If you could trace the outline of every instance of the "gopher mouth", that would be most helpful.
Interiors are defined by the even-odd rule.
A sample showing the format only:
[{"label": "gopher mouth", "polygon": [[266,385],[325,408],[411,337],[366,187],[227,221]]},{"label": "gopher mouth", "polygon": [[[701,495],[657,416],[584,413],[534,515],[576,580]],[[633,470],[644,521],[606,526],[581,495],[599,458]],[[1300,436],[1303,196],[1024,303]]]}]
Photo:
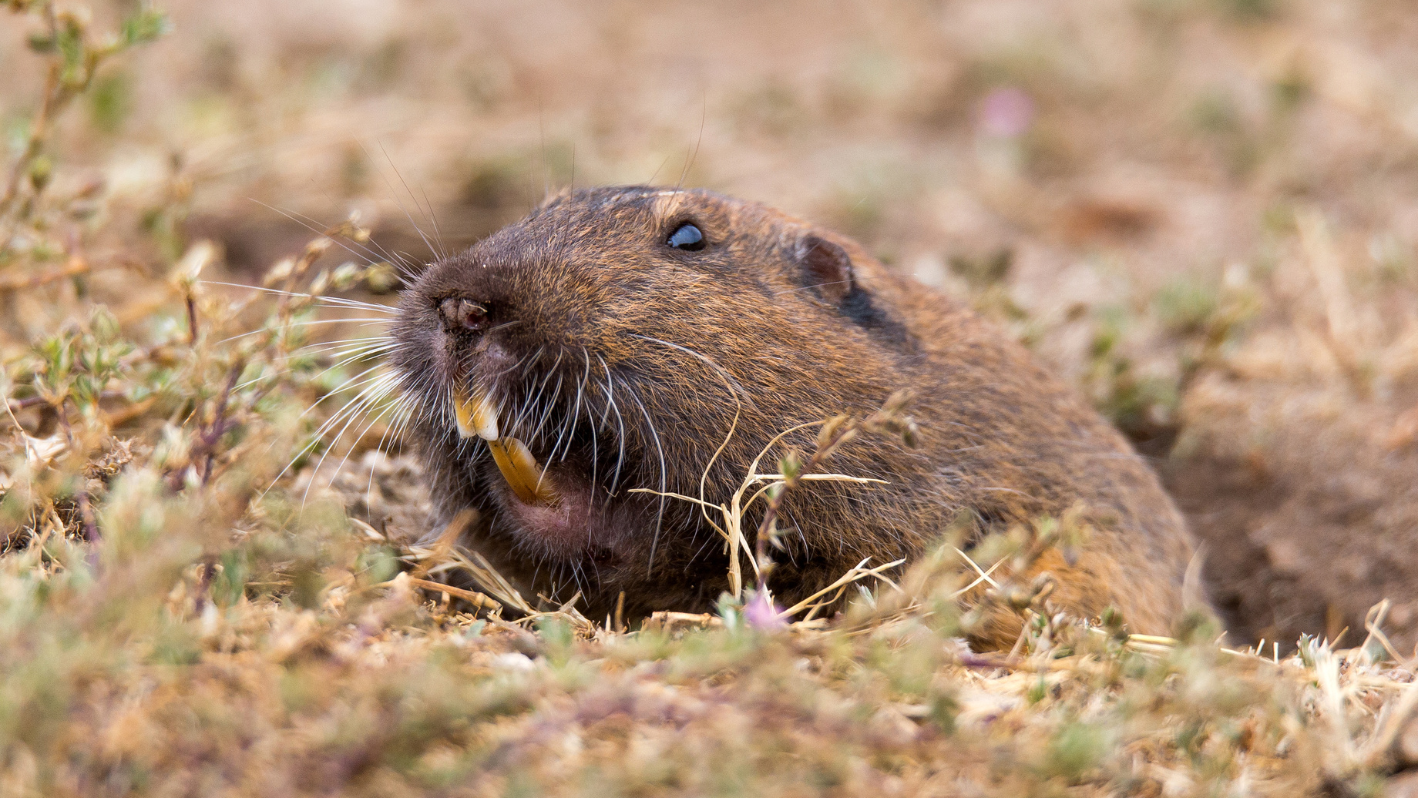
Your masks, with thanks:
[{"label": "gopher mouth", "polygon": [[546,477],[546,471],[523,442],[514,437],[500,435],[497,411],[487,394],[476,390],[470,392],[455,388],[452,396],[458,433],[464,439],[478,437],[486,442],[497,467],[513,493],[521,503],[537,507],[555,508],[561,504],[562,497]]},{"label": "gopher mouth", "polygon": [[602,566],[612,566],[633,556],[633,547],[626,535],[640,526],[635,508],[622,502],[611,502],[594,481],[593,470],[589,476],[577,458],[548,456],[547,464],[540,463],[526,442],[505,433],[511,425],[499,417],[496,405],[483,390],[454,387],[451,396],[457,433],[462,440],[479,439],[486,443],[505,486],[497,492],[504,519],[511,522],[510,531],[522,541],[534,545],[539,554],[557,559],[582,560],[588,558]]}]

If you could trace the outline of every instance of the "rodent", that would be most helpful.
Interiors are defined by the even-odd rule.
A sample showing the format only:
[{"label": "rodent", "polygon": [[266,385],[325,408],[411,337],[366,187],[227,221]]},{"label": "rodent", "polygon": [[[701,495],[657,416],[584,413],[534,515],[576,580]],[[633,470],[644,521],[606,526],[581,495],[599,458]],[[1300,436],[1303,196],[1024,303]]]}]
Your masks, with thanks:
[{"label": "rodent", "polygon": [[[863,436],[835,454],[830,471],[885,481],[871,485],[816,482],[788,493],[778,526],[787,531],[770,586],[782,604],[826,586],[866,557],[874,564],[921,555],[964,510],[984,527],[1026,523],[1082,505],[1096,523],[1078,560],[1047,555],[1038,563],[1058,580],[1051,601],[1086,617],[1116,607],[1131,631],[1163,635],[1181,614],[1195,548],[1184,521],[1147,465],[1093,408],[1033,360],[1027,350],[958,301],[889,270],[852,240],[765,206],[706,191],[634,186],[567,190],[464,252],[432,263],[401,298],[393,362],[414,412],[412,427],[434,498],[435,530],[465,507],[479,511],[468,538],[501,571],[534,592],[581,590],[583,613],[600,618],[622,601],[629,618],[660,610],[709,611],[727,586],[725,545],[697,505],[633,488],[727,501],[764,445],[787,428],[847,413],[866,415],[901,388],[914,392],[910,412],[919,428],[916,449],[888,436]],[[791,440],[810,452],[813,429]],[[1012,641],[1007,620],[992,637]]]}]

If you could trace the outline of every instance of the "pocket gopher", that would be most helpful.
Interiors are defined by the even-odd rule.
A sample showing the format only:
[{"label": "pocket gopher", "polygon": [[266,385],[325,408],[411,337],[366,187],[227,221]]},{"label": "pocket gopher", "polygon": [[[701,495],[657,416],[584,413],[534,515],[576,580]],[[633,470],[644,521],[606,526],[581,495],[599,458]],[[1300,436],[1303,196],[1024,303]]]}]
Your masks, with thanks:
[{"label": "pocket gopher", "polygon": [[[766,444],[786,429],[846,413],[866,416],[899,389],[910,389],[917,445],[882,435],[862,435],[834,455],[829,470],[882,483],[812,482],[788,491],[777,523],[782,535],[770,586],[781,603],[811,595],[866,558],[872,565],[920,555],[965,511],[981,529],[1008,527],[1086,507],[1091,533],[1076,559],[1048,552],[1033,565],[1056,578],[1051,602],[1087,617],[1115,607],[1133,632],[1166,633],[1183,608],[1184,582],[1195,549],[1185,523],[1150,469],[1084,399],[1036,363],[1025,349],[960,302],[885,268],[848,238],[759,204],[700,190],[613,187],[566,191],[462,253],[432,263],[400,301],[394,361],[402,390],[414,408],[411,427],[429,477],[439,522],[468,507],[479,511],[468,534],[476,548],[524,588],[565,598],[580,589],[590,618],[612,612],[621,598],[630,616],[660,610],[706,611],[727,587],[727,547],[709,520],[717,512],[666,493],[727,503]],[[816,432],[806,428],[784,442],[810,454]],[[1010,640],[1008,620],[984,637]],[[762,501],[742,524],[751,539]]]}]

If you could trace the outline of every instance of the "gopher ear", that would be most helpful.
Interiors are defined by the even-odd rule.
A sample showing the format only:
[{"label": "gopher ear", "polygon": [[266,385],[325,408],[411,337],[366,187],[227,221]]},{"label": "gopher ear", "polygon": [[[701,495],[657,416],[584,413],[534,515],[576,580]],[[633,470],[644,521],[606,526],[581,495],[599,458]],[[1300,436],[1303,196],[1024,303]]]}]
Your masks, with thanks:
[{"label": "gopher ear", "polygon": [[833,304],[841,303],[854,288],[854,273],[850,257],[844,249],[836,244],[814,235],[808,235],[800,241],[800,261],[805,282],[811,287],[815,288],[823,299]]}]

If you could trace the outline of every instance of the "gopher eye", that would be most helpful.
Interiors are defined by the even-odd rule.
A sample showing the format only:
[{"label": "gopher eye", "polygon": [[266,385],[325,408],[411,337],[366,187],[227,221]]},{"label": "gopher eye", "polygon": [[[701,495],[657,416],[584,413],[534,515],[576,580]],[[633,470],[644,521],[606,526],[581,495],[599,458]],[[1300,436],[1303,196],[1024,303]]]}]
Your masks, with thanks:
[{"label": "gopher eye", "polygon": [[689,251],[695,251],[702,250],[706,243],[703,235],[699,228],[692,224],[686,223],[677,228],[667,239],[667,245],[674,248]]}]

